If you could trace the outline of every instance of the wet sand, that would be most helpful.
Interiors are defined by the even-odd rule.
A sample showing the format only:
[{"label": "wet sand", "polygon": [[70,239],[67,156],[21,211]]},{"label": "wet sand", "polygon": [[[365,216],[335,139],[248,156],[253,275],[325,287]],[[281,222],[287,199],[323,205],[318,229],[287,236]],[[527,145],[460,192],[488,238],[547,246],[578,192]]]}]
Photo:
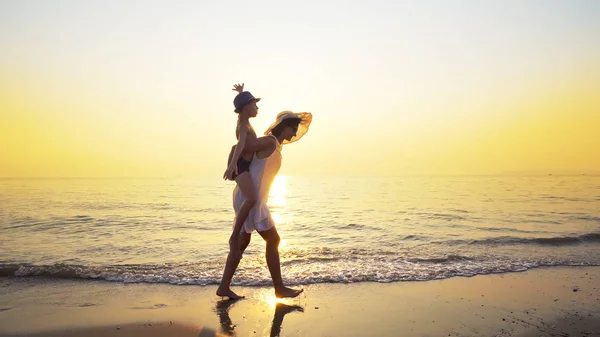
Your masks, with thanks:
[{"label": "wet sand", "polygon": [[180,286],[161,284],[125,284],[108,282],[38,278],[0,278],[0,335],[7,336],[235,336],[520,336],[600,336],[600,267],[538,268],[522,273],[498,274],[420,282],[336,284],[321,284],[305,286],[305,293],[298,298],[276,301],[271,287],[235,287],[236,291],[248,297],[238,301],[223,300],[215,295],[216,286]]}]

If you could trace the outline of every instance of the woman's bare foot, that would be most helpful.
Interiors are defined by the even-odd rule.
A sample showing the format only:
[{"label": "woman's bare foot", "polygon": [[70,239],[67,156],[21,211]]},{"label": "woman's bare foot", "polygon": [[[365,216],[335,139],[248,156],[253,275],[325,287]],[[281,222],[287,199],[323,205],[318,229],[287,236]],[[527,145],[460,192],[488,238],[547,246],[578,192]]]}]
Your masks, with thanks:
[{"label": "woman's bare foot", "polygon": [[238,295],[235,293],[230,289],[223,289],[225,290],[218,288],[215,295],[223,297],[228,297],[229,299],[236,300],[245,298],[244,296]]},{"label": "woman's bare foot", "polygon": [[303,289],[298,290],[286,287],[283,287],[279,289],[275,289],[275,294],[277,298],[292,298],[296,297],[303,292]]}]

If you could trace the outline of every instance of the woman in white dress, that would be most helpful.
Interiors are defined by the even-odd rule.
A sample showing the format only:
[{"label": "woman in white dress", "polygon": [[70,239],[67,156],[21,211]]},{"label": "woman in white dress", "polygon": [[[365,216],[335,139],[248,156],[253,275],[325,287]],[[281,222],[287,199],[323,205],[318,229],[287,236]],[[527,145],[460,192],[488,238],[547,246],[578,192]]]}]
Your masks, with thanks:
[{"label": "woman in white dress", "polygon": [[[303,291],[285,287],[281,275],[279,255],[278,249],[280,238],[267,205],[270,188],[280,168],[282,159],[281,152],[282,145],[297,141],[307,132],[312,119],[312,113],[294,113],[290,111],[285,111],[277,114],[277,119],[267,130],[261,148],[257,149],[251,162],[249,171],[251,179],[258,194],[257,201],[243,225],[239,238],[240,252],[244,252],[250,242],[252,232],[256,230],[266,242],[266,260],[273,282],[276,297],[296,297]],[[221,282],[216,294],[234,299],[243,298],[230,290],[230,284],[241,258],[229,253]],[[237,216],[246,198],[236,185],[233,195],[233,205]]]}]

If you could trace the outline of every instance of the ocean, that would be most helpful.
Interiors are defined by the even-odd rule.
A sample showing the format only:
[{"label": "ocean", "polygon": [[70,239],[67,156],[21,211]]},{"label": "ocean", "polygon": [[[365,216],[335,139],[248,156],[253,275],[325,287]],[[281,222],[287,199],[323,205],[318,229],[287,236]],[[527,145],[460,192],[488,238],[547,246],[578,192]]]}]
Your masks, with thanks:
[{"label": "ocean", "polygon": [[[451,176],[374,178],[364,177],[293,177],[279,176],[272,187],[269,204],[281,238],[280,249],[284,281],[289,285],[324,283],[422,281],[460,276],[524,271],[532,268],[552,266],[600,266],[600,176]],[[224,267],[233,217],[232,194],[234,183],[210,178],[126,178],[102,179],[75,178],[71,179],[0,179],[0,276],[61,278],[132,283],[162,283],[203,286],[218,284]],[[233,281],[234,285],[270,285],[271,281],[264,257],[265,242],[255,232]]]}]

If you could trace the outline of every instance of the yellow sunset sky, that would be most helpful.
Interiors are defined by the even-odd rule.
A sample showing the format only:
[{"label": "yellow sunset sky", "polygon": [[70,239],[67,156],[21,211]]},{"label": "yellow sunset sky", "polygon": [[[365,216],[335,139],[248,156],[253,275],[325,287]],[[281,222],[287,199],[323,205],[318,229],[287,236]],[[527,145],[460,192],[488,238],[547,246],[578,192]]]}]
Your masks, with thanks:
[{"label": "yellow sunset sky", "polygon": [[5,1],[0,3],[0,177],[222,176],[230,146],[235,143],[232,83],[244,82],[246,89],[262,99],[258,116],[251,122],[261,134],[281,110],[313,112],[311,131],[299,142],[284,147],[283,175],[343,175],[492,174],[508,172],[581,173],[600,172],[600,1],[251,1]]}]

